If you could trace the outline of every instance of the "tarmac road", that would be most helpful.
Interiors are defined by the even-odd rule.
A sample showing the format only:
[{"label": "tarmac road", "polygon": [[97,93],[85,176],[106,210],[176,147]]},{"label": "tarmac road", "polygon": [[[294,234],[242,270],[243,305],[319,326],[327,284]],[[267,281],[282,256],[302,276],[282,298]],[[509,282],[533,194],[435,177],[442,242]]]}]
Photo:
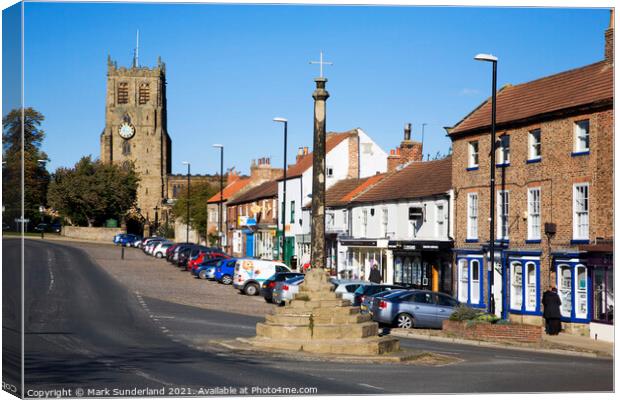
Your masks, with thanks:
[{"label": "tarmac road", "polygon": [[[438,367],[415,365],[379,365],[273,359],[233,354],[207,345],[209,339],[253,336],[255,323],[263,318],[202,309],[143,297],[128,290],[91,260],[78,244],[60,244],[37,240],[25,240],[26,297],[25,310],[25,372],[26,396],[34,396],[33,390],[71,389],[74,396],[77,389],[125,389],[142,388],[161,389],[176,396],[210,394],[198,389],[218,387],[248,388],[250,395],[253,387],[316,388],[316,394],[461,393],[492,392],[613,391],[613,361],[607,360],[482,348],[470,346],[402,339],[402,347],[428,350],[462,359],[460,363]],[[3,254],[14,254],[20,241],[3,240]],[[3,256],[3,268],[7,267],[7,260]]]}]

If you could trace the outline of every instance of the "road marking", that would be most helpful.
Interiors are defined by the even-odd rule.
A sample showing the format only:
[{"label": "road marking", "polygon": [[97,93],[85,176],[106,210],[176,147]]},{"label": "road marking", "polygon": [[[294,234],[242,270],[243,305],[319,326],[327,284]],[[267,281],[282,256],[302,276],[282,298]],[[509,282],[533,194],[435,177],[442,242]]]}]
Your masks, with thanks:
[{"label": "road marking", "polygon": [[50,251],[48,254],[48,270],[50,277],[50,281],[47,292],[49,294],[53,289],[55,280],[54,275],[52,268],[52,264],[54,263],[54,258]]},{"label": "road marking", "polygon": [[369,384],[363,383],[359,383],[358,385],[374,389],[381,390],[385,390],[384,388],[375,386]]},{"label": "road marking", "polygon": [[175,319],[175,317],[173,316],[158,315],[155,315],[151,317],[162,319]]}]

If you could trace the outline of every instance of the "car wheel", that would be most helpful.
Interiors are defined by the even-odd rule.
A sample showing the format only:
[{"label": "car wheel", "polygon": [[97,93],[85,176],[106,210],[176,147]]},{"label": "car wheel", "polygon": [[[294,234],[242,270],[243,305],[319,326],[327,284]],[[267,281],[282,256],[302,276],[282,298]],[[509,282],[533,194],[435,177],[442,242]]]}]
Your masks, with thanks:
[{"label": "car wheel", "polygon": [[160,252],[159,251],[156,255],[156,258],[163,258],[163,254]]},{"label": "car wheel", "polygon": [[249,296],[254,296],[258,294],[258,287],[256,284],[252,283],[246,286],[244,290],[244,293]]},{"label": "car wheel", "polygon": [[230,285],[232,282],[232,277],[228,275],[223,275],[221,279],[221,283],[225,284],[226,285]]},{"label": "car wheel", "polygon": [[272,299],[270,298],[264,297],[266,298],[264,298],[267,303],[273,303]]},{"label": "car wheel", "polygon": [[205,270],[201,270],[199,273],[199,278],[202,279],[206,279],[206,272]]},{"label": "car wheel", "polygon": [[400,313],[402,314],[398,314],[395,320],[396,322],[396,326],[399,328],[410,329],[414,327],[414,319],[410,314],[404,313]]}]

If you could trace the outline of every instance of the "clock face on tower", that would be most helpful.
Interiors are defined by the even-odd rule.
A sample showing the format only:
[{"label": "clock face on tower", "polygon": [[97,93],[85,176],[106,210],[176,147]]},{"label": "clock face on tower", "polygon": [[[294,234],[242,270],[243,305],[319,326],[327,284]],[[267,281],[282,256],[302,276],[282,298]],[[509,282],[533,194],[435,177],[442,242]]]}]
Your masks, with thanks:
[{"label": "clock face on tower", "polygon": [[134,136],[135,132],[135,131],[132,125],[126,122],[124,122],[120,125],[119,130],[119,134],[122,138],[127,139],[129,139]]}]

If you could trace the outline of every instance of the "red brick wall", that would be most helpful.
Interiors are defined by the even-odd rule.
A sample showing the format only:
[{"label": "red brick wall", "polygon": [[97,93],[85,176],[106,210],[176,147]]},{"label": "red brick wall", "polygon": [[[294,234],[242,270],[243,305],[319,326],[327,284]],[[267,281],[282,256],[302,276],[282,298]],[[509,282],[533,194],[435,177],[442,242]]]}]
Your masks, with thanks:
[{"label": "red brick wall", "polygon": [[359,148],[359,135],[357,134],[354,136],[350,136],[348,139],[348,158],[349,156],[348,165],[348,169],[347,178],[359,178],[359,159],[360,155]]},{"label": "red brick wall", "polygon": [[454,336],[464,339],[498,342],[538,343],[542,341],[542,336],[541,327],[529,325],[515,324],[500,325],[482,322],[454,321],[446,320],[443,323],[443,331]]},{"label": "red brick wall", "polygon": [[[560,248],[577,250],[577,246],[571,244],[573,233],[572,211],[573,207],[573,184],[577,182],[589,182],[589,219],[590,227],[589,236],[591,244],[597,237],[613,239],[613,111],[609,110],[584,114],[498,131],[498,137],[503,134],[510,134],[510,166],[496,169],[496,190],[509,190],[509,232],[510,248],[542,250],[541,267],[542,288],[547,287],[548,265],[547,240],[543,231],[545,222],[557,223],[557,232],[551,243],[552,251]],[[489,217],[490,135],[486,133],[457,138],[453,142],[453,184],[455,191],[455,248],[478,248],[489,239]],[[524,215],[527,211],[527,187],[541,187],[541,244],[527,244],[527,220]],[[590,154],[573,157],[573,121],[590,119]],[[469,244],[465,242],[467,231],[467,192],[478,192],[478,223],[479,243]],[[538,163],[528,164],[528,132],[537,128],[541,128],[542,160]],[[479,140],[479,170],[467,171],[468,143],[473,140]]]}]

